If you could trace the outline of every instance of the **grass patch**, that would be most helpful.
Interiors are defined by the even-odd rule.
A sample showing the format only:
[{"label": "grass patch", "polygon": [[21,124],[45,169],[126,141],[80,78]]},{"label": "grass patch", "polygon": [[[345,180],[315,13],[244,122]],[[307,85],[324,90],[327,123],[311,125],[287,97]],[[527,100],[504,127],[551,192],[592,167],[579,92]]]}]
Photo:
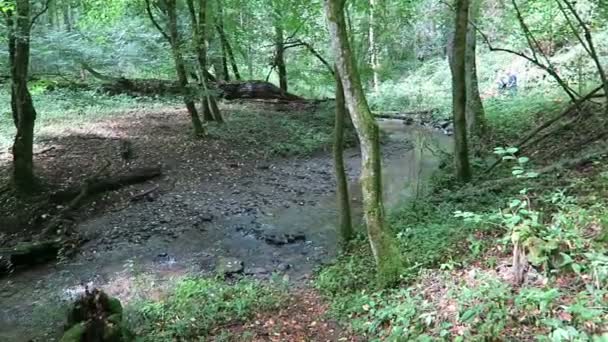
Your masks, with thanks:
[{"label": "grass patch", "polygon": [[233,284],[229,284],[222,280],[205,278],[190,278],[179,282],[171,295],[163,301],[141,303],[131,308],[128,320],[130,327],[140,336],[142,341],[171,341],[175,340],[186,341],[203,340],[207,337],[220,331],[222,327],[232,323],[243,322],[253,317],[255,313],[275,309],[285,296],[284,287],[245,279],[240,280]]},{"label": "grass patch", "polygon": [[[211,125],[208,132],[212,138],[228,142],[232,146],[239,150],[247,150],[257,154],[262,151],[265,156],[305,156],[320,150],[330,150],[333,143],[334,117],[334,105],[324,104],[317,108],[306,110],[279,111],[257,106],[234,107],[227,110],[230,114],[229,122],[225,125]],[[352,125],[348,125],[345,130],[345,141],[347,145],[353,145],[356,140],[356,134]]]}]

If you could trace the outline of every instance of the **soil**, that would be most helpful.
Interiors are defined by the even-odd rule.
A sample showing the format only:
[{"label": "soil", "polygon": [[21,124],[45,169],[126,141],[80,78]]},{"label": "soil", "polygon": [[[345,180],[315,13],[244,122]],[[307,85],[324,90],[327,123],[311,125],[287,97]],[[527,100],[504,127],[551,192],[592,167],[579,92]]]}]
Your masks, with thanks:
[{"label": "soil", "polygon": [[[110,295],[117,297],[126,305],[136,300],[162,298],[175,280],[190,275],[213,275],[219,260],[229,258],[243,262],[243,274],[266,279],[275,271],[294,284],[306,284],[316,267],[331,260],[337,254],[337,238],[334,225],[336,215],[332,156],[327,151],[308,156],[284,158],[266,158],[263,153],[228,145],[219,139],[196,140],[187,136],[189,121],[181,108],[167,108],[153,112],[133,112],[94,122],[80,124],[60,130],[50,127],[41,132],[36,151],[44,151],[37,156],[38,174],[60,187],[82,182],[109,160],[113,162],[107,172],[111,174],[141,166],[162,165],[163,178],[105,194],[89,203],[74,217],[75,231],[86,240],[76,255],[59,263],[21,271],[0,280],[0,341],[47,341],[59,331],[64,318],[62,304],[73,299],[86,285],[101,288]],[[404,184],[426,178],[438,165],[438,157],[427,155],[417,162],[412,142],[422,135],[444,147],[450,145],[450,138],[438,132],[431,132],[419,127],[404,125],[402,121],[388,120],[381,124],[388,137],[383,147],[385,196],[389,208],[415,194]],[[356,184],[360,160],[357,149],[348,149],[345,154],[355,216],[360,217],[360,198]],[[315,310],[323,310],[321,300],[310,290],[295,291],[293,296],[306,298]],[[3,240],[5,245],[19,237],[27,236],[26,232],[12,227],[0,227],[5,233]],[[46,222],[56,208],[47,207],[28,212],[34,220]],[[135,154],[132,159],[120,160],[122,142],[128,140]],[[314,340],[314,329],[307,329],[295,339],[273,338],[267,340]],[[6,202],[5,210],[16,210],[18,202]],[[336,325],[330,324],[323,334],[333,329],[336,337],[340,334]],[[0,163],[8,167],[8,154],[0,155]],[[307,115],[295,111],[276,115]],[[17,222],[18,217],[2,223]]]}]

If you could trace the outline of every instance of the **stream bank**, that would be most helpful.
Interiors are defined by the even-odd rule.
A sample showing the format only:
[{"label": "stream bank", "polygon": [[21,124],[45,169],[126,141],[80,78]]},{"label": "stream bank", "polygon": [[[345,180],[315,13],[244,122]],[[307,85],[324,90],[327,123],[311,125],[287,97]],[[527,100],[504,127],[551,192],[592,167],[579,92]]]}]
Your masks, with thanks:
[{"label": "stream bank", "polygon": [[[49,326],[48,322],[63,322],[62,304],[73,299],[87,285],[101,288],[126,304],[140,300],[161,298],[177,279],[187,276],[214,275],[218,264],[227,263],[238,266],[228,272],[242,273],[260,278],[267,278],[276,272],[295,284],[301,284],[310,278],[315,267],[333,259],[337,251],[337,237],[334,226],[336,216],[332,159],[329,153],[320,153],[311,157],[289,158],[260,163],[254,168],[228,165],[237,172],[226,180],[219,178],[214,182],[189,182],[151,201],[142,201],[82,222],[77,228],[89,241],[75,258],[56,265],[24,271],[2,280],[0,291],[2,306],[0,313],[0,340],[10,341],[47,340],[61,327]],[[407,126],[397,120],[384,120],[380,124],[388,139],[383,146],[384,190],[388,210],[416,194],[411,185],[427,178],[438,165],[438,159],[425,149],[412,148],[413,143],[424,144],[432,142],[445,148],[450,144],[450,137],[415,126]],[[360,161],[357,149],[349,149],[345,153],[355,216],[360,217],[360,197],[356,180]]]}]

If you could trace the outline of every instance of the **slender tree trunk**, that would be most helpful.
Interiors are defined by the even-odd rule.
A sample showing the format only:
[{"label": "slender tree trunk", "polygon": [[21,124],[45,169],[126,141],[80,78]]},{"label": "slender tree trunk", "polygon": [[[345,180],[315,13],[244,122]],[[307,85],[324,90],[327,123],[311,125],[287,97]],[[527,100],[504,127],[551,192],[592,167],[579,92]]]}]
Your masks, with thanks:
[{"label": "slender tree trunk", "polygon": [[63,19],[64,23],[65,30],[68,32],[72,32],[71,12],[71,6],[69,2],[65,1],[64,2],[62,8]]},{"label": "slender tree trunk", "polygon": [[241,78],[236,61],[231,45],[227,37],[224,29],[223,20],[223,7],[221,1],[222,0],[218,0],[219,13],[218,16],[218,22],[216,26],[218,33],[220,39],[222,44],[222,48],[226,53],[231,65],[232,70],[236,80],[241,80]]},{"label": "slender tree trunk", "polygon": [[288,92],[287,74],[285,62],[284,57],[284,50],[285,52],[284,43],[284,36],[282,27],[278,24],[275,24],[275,59],[274,64],[277,69],[279,78],[280,89],[284,92]]},{"label": "slender tree trunk", "polygon": [[347,178],[344,165],[343,153],[344,147],[344,129],[345,119],[347,114],[342,83],[337,67],[335,70],[336,94],[335,92],[336,102],[334,140],[333,151],[337,190],[337,196],[339,215],[339,229],[343,243],[346,244],[353,238],[353,231]]},{"label": "slender tree trunk", "polygon": [[49,6],[47,14],[48,22],[49,26],[54,29],[56,25],[57,21],[56,17],[57,13],[56,0],[52,0],[49,2]]},{"label": "slender tree trunk", "polygon": [[364,215],[372,252],[378,268],[379,280],[387,285],[398,280],[402,269],[401,258],[390,230],[384,221],[384,208],[382,194],[381,167],[381,161],[379,141],[379,129],[369,109],[349,42],[344,15],[344,8],[345,0],[325,0],[325,7],[332,46],[337,66],[344,90],[346,104],[359,137],[362,159],[361,182],[363,198]]},{"label": "slender tree trunk", "polygon": [[200,79],[201,91],[201,105],[204,115],[204,121],[212,121],[223,122],[223,118],[219,109],[212,89],[208,86],[206,78],[203,74],[207,67],[207,50],[206,46],[207,24],[207,16],[206,12],[207,4],[206,0],[198,0],[198,17],[193,0],[186,0],[190,14],[192,26],[194,47],[196,51],[199,72],[201,75]]},{"label": "slender tree trunk", "polygon": [[467,34],[468,13],[469,0],[457,0],[456,5],[456,15],[454,35],[452,47],[453,51],[450,58],[451,62],[453,103],[453,112],[455,145],[454,158],[456,177],[460,182],[468,182],[471,178],[471,172],[468,155],[467,136],[466,109],[467,95],[465,71],[466,38]]},{"label": "slender tree trunk", "polygon": [[479,90],[478,81],[476,55],[476,45],[477,33],[475,27],[470,23],[475,23],[479,15],[481,0],[470,0],[471,4],[469,14],[469,22],[467,26],[466,43],[465,67],[466,87],[466,111],[467,131],[470,137],[480,138],[485,135],[486,127],[485,113]]},{"label": "slender tree trunk", "polygon": [[368,34],[369,44],[370,62],[373,74],[373,89],[376,94],[378,94],[380,85],[379,66],[379,62],[378,49],[376,40],[375,29],[376,19],[375,21],[376,4],[376,0],[369,0],[370,13],[369,14],[369,30]]},{"label": "slender tree trunk", "polygon": [[7,19],[9,58],[11,70],[11,105],[13,117],[16,128],[16,134],[13,146],[13,181],[18,190],[23,191],[33,190],[35,180],[33,168],[33,144],[36,113],[31,96],[27,87],[30,52],[30,11],[29,0],[17,0],[14,17],[12,11],[6,12]]},{"label": "slender tree trunk", "polygon": [[[168,26],[169,36],[175,64],[178,81],[179,85],[184,93],[184,99],[186,107],[190,115],[195,136],[205,135],[205,130],[203,126],[188,86],[187,74],[183,57],[181,50],[181,41],[179,35],[177,23],[177,17],[176,0],[165,0],[167,14],[168,18]],[[205,77],[199,77],[204,81]]]},{"label": "slender tree trunk", "polygon": [[227,54],[226,47],[223,40],[219,36],[221,55],[221,59],[222,71],[225,77],[225,81],[230,81],[230,75],[228,67],[228,59]]}]

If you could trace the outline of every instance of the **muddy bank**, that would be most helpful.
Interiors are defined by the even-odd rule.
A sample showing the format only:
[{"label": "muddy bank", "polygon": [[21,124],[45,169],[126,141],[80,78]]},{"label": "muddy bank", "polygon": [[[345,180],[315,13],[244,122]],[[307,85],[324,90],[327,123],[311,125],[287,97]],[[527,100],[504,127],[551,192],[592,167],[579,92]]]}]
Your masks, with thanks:
[{"label": "muddy bank", "polygon": [[[0,340],[23,341],[36,337],[41,341],[46,340],[45,333],[53,335],[54,331],[62,321],[60,306],[63,301],[68,300],[85,284],[97,285],[127,304],[140,299],[160,298],[175,279],[188,275],[214,275],[217,264],[228,258],[242,262],[240,272],[262,278],[278,273],[296,283],[308,279],[315,266],[332,259],[337,251],[337,238],[334,227],[336,216],[332,159],[328,153],[320,153],[312,157],[281,159],[257,162],[254,166],[236,163],[225,165],[232,170],[229,177],[213,177],[211,181],[190,180],[155,198],[139,201],[79,224],[77,229],[89,240],[78,256],[61,264],[22,272],[3,280],[0,289]],[[426,139],[439,142],[442,146],[449,144],[448,137],[404,125],[398,121],[386,121],[381,126],[390,135],[383,147],[385,194],[389,208],[415,194],[411,185],[416,178],[424,179],[437,165],[437,158],[412,147],[414,142]],[[359,216],[360,200],[356,183],[360,159],[356,150],[350,148],[346,155],[355,212]]]}]

